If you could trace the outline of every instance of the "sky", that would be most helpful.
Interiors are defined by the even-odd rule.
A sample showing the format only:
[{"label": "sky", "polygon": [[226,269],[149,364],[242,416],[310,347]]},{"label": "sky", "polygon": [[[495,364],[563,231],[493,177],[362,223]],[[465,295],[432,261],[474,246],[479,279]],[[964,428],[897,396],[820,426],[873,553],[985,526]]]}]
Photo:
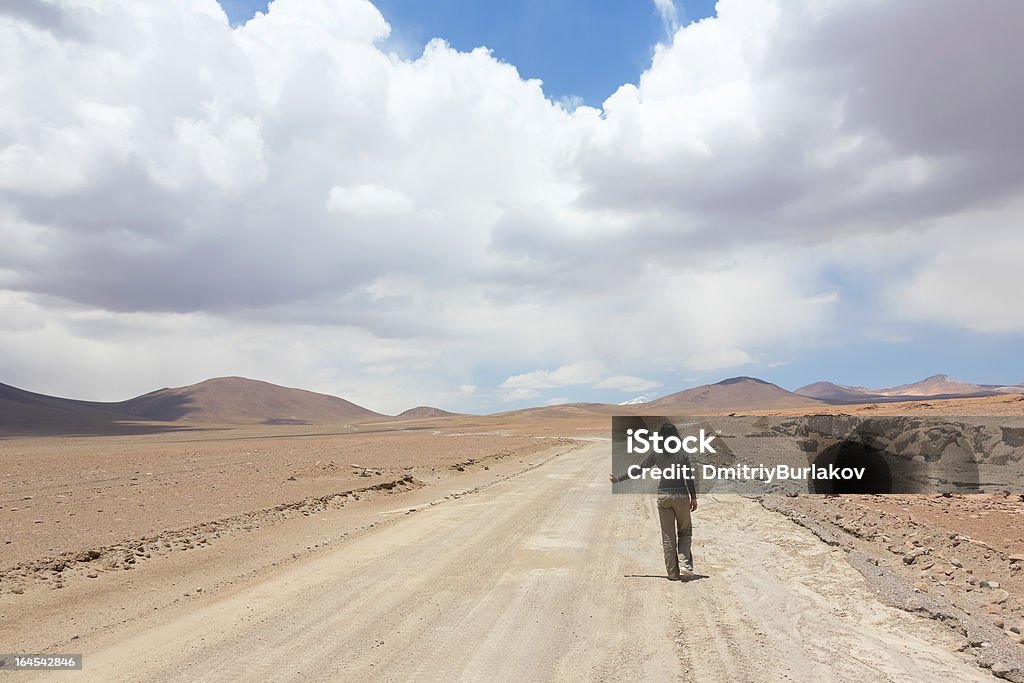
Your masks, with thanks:
[{"label": "sky", "polygon": [[937,373],[982,383],[1023,383],[1024,306],[1019,305],[1024,169],[1018,113],[1024,104],[1022,3],[939,0],[766,0],[477,3],[346,0],[166,0],[49,0],[0,5],[0,276],[0,382],[48,394],[107,401],[217,376],[238,375],[335,394],[386,413],[424,404],[475,413],[570,401],[619,401],[660,395],[736,375],[758,376],[789,389],[820,380],[873,387],[897,385]]}]

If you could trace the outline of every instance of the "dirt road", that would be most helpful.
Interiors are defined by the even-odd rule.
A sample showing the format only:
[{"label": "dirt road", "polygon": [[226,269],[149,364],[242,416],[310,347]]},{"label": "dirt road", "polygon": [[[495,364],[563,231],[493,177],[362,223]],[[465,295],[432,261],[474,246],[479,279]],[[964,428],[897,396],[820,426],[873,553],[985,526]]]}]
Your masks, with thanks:
[{"label": "dirt road", "polygon": [[954,635],[942,626],[880,604],[839,552],[822,544],[806,530],[748,500],[734,496],[704,497],[695,519],[695,557],[701,578],[683,583],[664,579],[652,498],[609,493],[607,443],[594,443],[474,494],[430,506],[182,616],[152,618],[76,642],[76,650],[85,653],[85,670],[75,680],[288,680],[311,679],[358,680],[542,680],[546,679],[731,681],[738,680],[992,680],[991,676],[956,651]]}]

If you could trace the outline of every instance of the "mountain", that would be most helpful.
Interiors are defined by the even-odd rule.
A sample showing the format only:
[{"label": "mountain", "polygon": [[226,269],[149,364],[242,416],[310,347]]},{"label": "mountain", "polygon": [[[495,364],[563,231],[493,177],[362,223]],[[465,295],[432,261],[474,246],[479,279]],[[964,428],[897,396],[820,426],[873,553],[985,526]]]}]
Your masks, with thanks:
[{"label": "mountain", "polygon": [[620,403],[617,405],[637,405],[649,403],[650,399],[645,396],[640,396]]},{"label": "mountain", "polygon": [[208,380],[191,386],[163,389],[121,402],[94,402],[48,396],[0,384],[0,430],[6,433],[136,433],[186,428],[196,424],[294,424],[325,423],[381,416],[377,413],[340,398],[238,377],[228,377]]},{"label": "mountain", "polygon": [[382,416],[377,413],[338,397],[292,388],[288,388],[261,381],[238,377],[223,377],[209,380],[185,387],[161,389],[117,404],[122,412],[133,417],[161,421],[185,421],[195,423],[255,424],[286,424],[323,423]]},{"label": "mountain", "polygon": [[984,396],[998,393],[1019,391],[1021,388],[999,385],[981,385],[955,380],[941,373],[913,383],[878,389],[871,389],[841,385],[825,381],[813,383],[797,389],[795,393],[833,403],[890,402],[901,401],[910,401],[931,398],[951,398]]},{"label": "mountain", "polygon": [[879,390],[875,392],[885,396],[911,396],[920,397],[976,395],[990,393],[986,388],[976,384],[955,380],[943,374],[936,374],[917,382]]},{"label": "mountain", "polygon": [[80,401],[49,396],[28,391],[0,383],[0,430],[10,433],[88,433],[109,431],[126,416],[117,412],[115,404]]},{"label": "mountain", "polygon": [[823,405],[820,401],[788,391],[774,384],[756,378],[746,377],[735,377],[712,384],[700,386],[665,396],[650,402],[644,407],[667,413],[675,411],[693,414],[703,411],[717,411],[748,409],[773,409],[806,407],[810,408]]},{"label": "mountain", "polygon": [[870,401],[879,395],[863,387],[854,387],[841,385],[826,381],[819,381],[796,389],[793,393],[830,402],[847,402]]},{"label": "mountain", "polygon": [[450,412],[439,408],[428,406],[418,406],[399,413],[396,417],[403,418],[431,418],[457,416],[462,414]]}]

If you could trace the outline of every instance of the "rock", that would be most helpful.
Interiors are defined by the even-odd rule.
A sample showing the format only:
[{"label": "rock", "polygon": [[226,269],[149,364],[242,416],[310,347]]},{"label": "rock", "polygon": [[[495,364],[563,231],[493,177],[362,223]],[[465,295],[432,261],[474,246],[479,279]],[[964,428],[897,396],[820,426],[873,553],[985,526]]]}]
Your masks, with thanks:
[{"label": "rock", "polygon": [[962,568],[964,566],[963,565],[962,561],[957,558],[954,558],[950,560],[950,564],[954,567],[958,568]]},{"label": "rock", "polygon": [[20,586],[16,586],[11,589],[11,593],[18,595],[20,595],[24,593],[24,589]]},{"label": "rock", "polygon": [[917,558],[928,553],[927,549],[918,547],[912,550],[904,555],[903,562],[908,565],[913,564]]},{"label": "rock", "polygon": [[1007,559],[1011,562],[1020,563],[1024,563],[1024,554],[1017,553],[1009,555]]},{"label": "rock", "polygon": [[1005,626],[1005,621],[1002,617],[997,617],[992,620],[993,627],[994,625],[996,628],[1003,629]]},{"label": "rock", "polygon": [[92,578],[93,579],[98,578],[98,574],[95,572],[90,572],[86,574],[87,579],[88,578]]},{"label": "rock", "polygon": [[928,592],[928,585],[924,582],[920,581],[913,584],[914,590],[917,592]]},{"label": "rock", "polygon": [[296,481],[296,477],[292,476],[288,477],[287,481]]},{"label": "rock", "polygon": [[999,582],[993,581],[983,580],[978,584],[983,588],[993,588],[995,589],[1000,587]]},{"label": "rock", "polygon": [[1002,613],[1003,609],[1001,605],[997,604],[990,604],[986,606],[986,612],[990,614],[997,615]]},{"label": "rock", "polygon": [[1009,594],[1006,590],[1002,589],[995,589],[990,597],[991,602],[994,604],[1001,604],[1005,602],[1008,598]]},{"label": "rock", "polygon": [[998,677],[1004,678],[1008,678],[1011,673],[1016,669],[1004,662],[997,662],[992,665],[991,670],[992,674]]}]

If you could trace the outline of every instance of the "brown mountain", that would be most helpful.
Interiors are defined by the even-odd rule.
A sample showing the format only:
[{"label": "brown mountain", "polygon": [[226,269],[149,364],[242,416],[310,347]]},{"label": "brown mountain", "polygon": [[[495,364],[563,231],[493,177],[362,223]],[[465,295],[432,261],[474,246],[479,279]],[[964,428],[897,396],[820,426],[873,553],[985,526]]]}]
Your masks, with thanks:
[{"label": "brown mountain", "polygon": [[919,397],[981,395],[991,392],[981,385],[955,380],[943,374],[937,374],[917,382],[878,390],[876,393],[886,396],[912,396]]},{"label": "brown mountain", "polygon": [[0,384],[0,431],[7,433],[127,433],[184,428],[199,424],[292,424],[325,423],[381,416],[376,413],[341,398],[238,377],[228,377],[208,380],[191,386],[163,389],[121,402],[93,402],[47,396]]},{"label": "brown mountain", "polygon": [[841,385],[826,381],[820,381],[796,389],[794,393],[805,396],[830,402],[856,402],[874,400],[881,396],[863,387],[856,387]]},{"label": "brown mountain", "polygon": [[457,416],[463,414],[446,411],[442,409],[430,406],[419,406],[403,411],[396,416],[402,418],[431,418]]},{"label": "brown mountain", "polygon": [[125,416],[117,412],[116,404],[80,401],[49,396],[20,389],[0,383],[0,429],[7,433],[86,433],[110,431],[117,422],[124,420]]},{"label": "brown mountain", "polygon": [[260,424],[323,423],[380,416],[380,414],[338,397],[297,389],[283,387],[266,382],[239,377],[213,378],[187,387],[161,389],[118,404],[121,411],[134,417],[162,421],[185,421],[193,423]]},{"label": "brown mountain", "polygon": [[675,412],[697,414],[703,411],[715,411],[759,409],[774,409],[806,407],[810,408],[823,405],[820,401],[788,391],[774,384],[756,378],[746,377],[734,377],[714,384],[704,385],[665,396],[641,406],[645,412],[651,413],[655,412],[668,413]]},{"label": "brown mountain", "polygon": [[1014,391],[1012,387],[981,385],[955,380],[943,374],[938,374],[913,383],[878,389],[869,389],[862,387],[853,387],[835,384],[831,382],[818,382],[796,389],[795,393],[833,403],[886,402],[911,401],[929,398],[951,398],[987,396],[1002,392]]}]

